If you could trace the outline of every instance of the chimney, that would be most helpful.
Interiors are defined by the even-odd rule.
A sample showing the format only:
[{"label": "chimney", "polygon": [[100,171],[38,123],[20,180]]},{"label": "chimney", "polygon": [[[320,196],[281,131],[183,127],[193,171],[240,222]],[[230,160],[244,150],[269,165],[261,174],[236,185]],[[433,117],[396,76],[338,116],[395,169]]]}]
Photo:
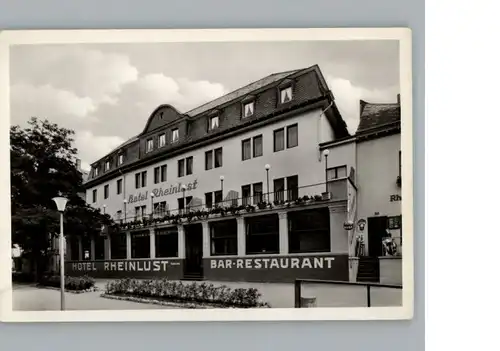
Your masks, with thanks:
[{"label": "chimney", "polygon": [[76,159],[76,167],[79,172],[81,169],[81,161],[80,159]]},{"label": "chimney", "polygon": [[400,104],[400,94],[397,94],[397,103]]}]

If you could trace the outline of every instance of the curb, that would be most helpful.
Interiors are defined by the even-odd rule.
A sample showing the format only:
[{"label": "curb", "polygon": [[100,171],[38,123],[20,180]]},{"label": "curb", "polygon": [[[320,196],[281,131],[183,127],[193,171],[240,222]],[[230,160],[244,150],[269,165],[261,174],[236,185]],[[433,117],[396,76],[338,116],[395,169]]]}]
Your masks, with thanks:
[{"label": "curb", "polygon": [[103,293],[100,297],[117,300],[126,301],[136,302],[141,303],[159,305],[173,307],[177,308],[192,309],[202,309],[217,308],[213,307],[204,306],[193,303],[178,303],[159,300],[151,298],[143,298],[131,296],[120,296]]},{"label": "curb", "polygon": [[[66,293],[79,294],[98,291],[101,289],[95,287],[93,288],[92,288],[84,290],[71,290],[65,289],[64,292]],[[38,288],[42,288],[47,289],[60,291],[61,289],[56,287],[41,285],[34,285]]]}]

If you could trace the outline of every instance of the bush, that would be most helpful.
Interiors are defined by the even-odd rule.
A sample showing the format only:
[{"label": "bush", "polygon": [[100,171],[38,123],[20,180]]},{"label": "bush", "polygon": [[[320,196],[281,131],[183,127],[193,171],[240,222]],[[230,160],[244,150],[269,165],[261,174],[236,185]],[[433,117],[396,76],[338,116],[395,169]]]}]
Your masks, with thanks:
[{"label": "bush", "polygon": [[157,298],[177,302],[191,302],[204,303],[226,307],[238,307],[242,308],[261,307],[270,307],[269,304],[260,301],[261,295],[257,289],[253,288],[243,289],[244,288],[231,289],[226,286],[216,286],[212,284],[202,283],[187,283],[165,280],[146,280],[122,279],[111,282],[108,282],[105,288],[106,294],[117,295],[129,295],[141,297]]},{"label": "bush", "polygon": [[[70,290],[87,290],[95,286],[95,280],[92,278],[87,276],[75,277],[65,276],[65,289]],[[60,276],[55,275],[53,276],[46,276],[41,280],[40,285],[54,287],[60,288]]]}]

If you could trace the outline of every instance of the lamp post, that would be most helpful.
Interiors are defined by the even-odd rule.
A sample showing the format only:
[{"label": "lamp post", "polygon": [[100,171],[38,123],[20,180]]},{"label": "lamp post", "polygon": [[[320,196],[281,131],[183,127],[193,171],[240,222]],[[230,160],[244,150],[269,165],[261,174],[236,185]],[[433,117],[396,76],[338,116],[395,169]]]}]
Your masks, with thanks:
[{"label": "lamp post", "polygon": [[183,208],[185,214],[187,206],[186,202],[185,195],[186,188],[187,188],[185,184],[184,183],[181,187],[183,194]]},{"label": "lamp post", "polygon": [[127,205],[127,201],[125,198],[123,201],[123,221],[126,222]]},{"label": "lamp post", "polygon": [[65,297],[64,290],[65,286],[64,265],[64,246],[65,240],[64,242],[63,221],[63,213],[65,209],[68,200],[63,197],[56,197],[52,199],[56,204],[58,210],[60,214],[60,227],[59,244],[60,266],[60,281],[61,299],[60,304],[61,311],[65,311]]},{"label": "lamp post", "polygon": [[153,204],[154,194],[152,193],[150,194],[151,200],[151,218],[153,218],[154,214],[154,202]]},{"label": "lamp post", "polygon": [[270,198],[269,183],[269,171],[271,167],[269,164],[266,164],[265,166],[267,182],[267,190],[266,188],[267,196],[267,201],[270,202]]},{"label": "lamp post", "polygon": [[224,180],[224,176],[222,175],[220,176],[221,188],[221,201],[223,204],[224,195],[223,184]]},{"label": "lamp post", "polygon": [[323,154],[325,158],[325,192],[328,192],[328,178],[327,174],[328,170],[328,160],[329,150],[327,149],[326,148],[323,152]]}]

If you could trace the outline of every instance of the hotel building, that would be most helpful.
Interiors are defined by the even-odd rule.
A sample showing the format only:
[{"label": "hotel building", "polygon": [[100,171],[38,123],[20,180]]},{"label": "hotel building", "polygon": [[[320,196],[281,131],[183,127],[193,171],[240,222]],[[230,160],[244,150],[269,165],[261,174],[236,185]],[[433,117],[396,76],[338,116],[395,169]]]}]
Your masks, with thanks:
[{"label": "hotel building", "polygon": [[318,65],[303,69],[273,74],[187,112],[179,112],[171,105],[160,105],[148,118],[141,132],[93,164],[86,184],[86,199],[89,204],[112,216],[119,230],[105,230],[99,235],[89,239],[67,238],[68,274],[89,274],[98,277],[159,277],[196,280],[290,282],[297,278],[310,278],[340,280],[357,280],[357,270],[363,266],[357,256],[359,244],[356,238],[357,204],[360,200],[355,181],[365,179],[357,175],[357,160],[369,158],[369,151],[359,151],[365,142],[350,136]]}]

